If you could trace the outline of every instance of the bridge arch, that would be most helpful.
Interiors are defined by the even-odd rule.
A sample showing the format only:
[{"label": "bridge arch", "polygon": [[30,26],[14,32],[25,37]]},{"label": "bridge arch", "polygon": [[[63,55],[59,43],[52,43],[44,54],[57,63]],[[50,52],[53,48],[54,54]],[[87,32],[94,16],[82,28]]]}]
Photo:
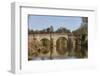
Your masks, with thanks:
[{"label": "bridge arch", "polygon": [[50,52],[50,40],[46,38],[42,38],[40,41],[41,45],[41,53],[46,54]]},{"label": "bridge arch", "polygon": [[39,41],[41,41],[43,46],[47,46],[50,42],[50,40],[46,38],[43,38]]},{"label": "bridge arch", "polygon": [[68,41],[66,37],[59,37],[56,42],[56,52],[60,55],[65,55],[67,51],[67,41]]}]

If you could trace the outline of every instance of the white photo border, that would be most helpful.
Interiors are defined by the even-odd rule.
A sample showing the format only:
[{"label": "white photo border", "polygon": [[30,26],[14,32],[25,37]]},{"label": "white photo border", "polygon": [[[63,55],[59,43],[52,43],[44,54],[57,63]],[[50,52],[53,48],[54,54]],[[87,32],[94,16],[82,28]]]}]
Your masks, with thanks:
[{"label": "white photo border", "polygon": [[[12,36],[13,34],[12,39],[12,44],[14,48],[12,50],[12,59],[11,64],[12,62],[12,67],[11,71],[14,73],[31,72],[43,72],[56,70],[58,69],[63,70],[67,70],[71,68],[71,69],[79,67],[77,68],[85,68],[83,67],[87,68],[92,67],[96,64],[94,63],[95,59],[93,58],[93,54],[95,49],[94,45],[93,46],[91,40],[94,40],[93,43],[95,42],[95,15],[96,10],[92,8],[93,9],[89,8],[80,8],[74,7],[64,8],[60,8],[44,7],[37,7],[33,6],[33,4],[17,3],[12,3],[12,17],[13,15],[12,20],[12,33],[13,31]],[[68,11],[70,11],[69,14],[70,13],[74,11],[74,12],[75,13],[75,11],[77,11],[80,13],[76,13],[76,15],[74,14],[70,14],[70,16],[80,16],[88,17],[88,20],[90,20],[88,24],[88,35],[90,35],[90,41],[88,41],[89,45],[88,47],[94,47],[94,48],[90,48],[92,51],[92,53],[87,56],[91,57],[89,61],[89,59],[79,59],[63,60],[54,60],[50,61],[52,60],[40,61],[30,61],[29,64],[27,63],[28,59],[27,56],[24,56],[27,54],[28,50],[27,52],[27,46],[26,49],[25,49],[22,47],[26,47],[23,44],[28,42],[26,41],[28,36],[26,34],[28,27],[27,29],[28,24],[27,17],[28,14],[41,15],[45,15],[47,14],[43,12],[40,11],[45,10],[48,12],[50,10],[51,10],[63,13],[63,14],[61,16],[66,16],[68,16],[68,14],[63,15],[65,14],[64,13],[65,12],[67,12],[68,13]],[[49,13],[46,15],[53,15],[56,16],[54,15],[60,16],[59,13],[57,14],[56,12],[55,14],[51,12],[51,14]],[[39,9],[38,13],[33,13],[36,11],[33,11],[30,13],[29,14],[30,10],[34,10],[32,9],[36,10],[34,9],[38,10]],[[69,65],[66,67],[62,66],[62,67],[59,65]],[[26,54],[23,51],[23,49],[26,50]],[[82,14],[82,11],[84,15],[81,15],[80,12],[81,12]],[[91,23],[91,21],[93,26],[90,27]],[[66,61],[68,63],[63,63]],[[26,9],[29,8],[28,10],[25,10]],[[27,62],[25,59],[27,58]],[[22,13],[23,11],[24,10],[24,13]],[[26,24],[25,25],[25,26],[22,25]],[[64,12],[63,12],[61,11],[65,11]],[[24,9],[22,8],[26,8]],[[24,20],[23,18],[24,16]],[[73,63],[74,61],[74,65]],[[70,64],[71,62],[71,66]],[[84,13],[85,12],[87,13]],[[79,65],[76,65],[77,64]]]}]

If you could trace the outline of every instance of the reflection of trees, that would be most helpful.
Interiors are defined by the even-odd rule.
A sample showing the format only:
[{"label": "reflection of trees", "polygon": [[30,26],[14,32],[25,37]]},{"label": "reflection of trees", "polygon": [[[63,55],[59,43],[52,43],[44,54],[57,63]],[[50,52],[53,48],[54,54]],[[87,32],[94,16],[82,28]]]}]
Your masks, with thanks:
[{"label": "reflection of trees", "polygon": [[62,37],[58,39],[56,43],[56,48],[57,52],[61,55],[64,55],[67,51],[67,39],[63,37]]},{"label": "reflection of trees", "polygon": [[81,37],[76,39],[76,44],[74,45],[76,45],[75,49],[76,53],[75,51],[77,57],[82,58],[87,57],[88,47],[88,45],[87,34],[83,34],[80,36]]},{"label": "reflection of trees", "polygon": [[87,55],[87,49],[88,45],[87,42],[88,44],[87,39],[87,34],[82,34],[81,40],[81,44],[82,50],[81,48],[83,57],[86,57]]},{"label": "reflection of trees", "polygon": [[73,48],[73,43],[71,39],[72,38],[68,38],[67,45],[68,55],[71,56],[72,56]]}]

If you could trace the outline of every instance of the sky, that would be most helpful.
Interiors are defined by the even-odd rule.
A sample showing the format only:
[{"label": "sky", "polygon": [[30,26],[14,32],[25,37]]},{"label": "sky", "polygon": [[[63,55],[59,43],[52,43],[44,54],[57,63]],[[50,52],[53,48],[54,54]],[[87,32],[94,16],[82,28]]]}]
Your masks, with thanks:
[{"label": "sky", "polygon": [[82,18],[81,17],[69,16],[52,16],[38,15],[29,15],[28,18],[28,28],[30,29],[37,30],[41,30],[47,28],[51,26],[53,26],[54,30],[56,30],[60,27],[65,27],[71,31],[78,29],[81,25],[82,21]]}]

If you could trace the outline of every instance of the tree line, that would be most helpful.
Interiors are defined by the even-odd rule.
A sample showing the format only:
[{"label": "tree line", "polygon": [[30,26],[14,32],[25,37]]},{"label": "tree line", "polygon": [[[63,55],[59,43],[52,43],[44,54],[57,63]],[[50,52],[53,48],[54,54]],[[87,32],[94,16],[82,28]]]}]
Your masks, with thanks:
[{"label": "tree line", "polygon": [[40,30],[38,30],[28,29],[28,33],[31,34],[44,33],[52,33],[50,32],[55,33],[70,33],[70,30],[64,27],[61,27],[56,30],[54,30],[53,26],[50,26],[50,27]]}]

